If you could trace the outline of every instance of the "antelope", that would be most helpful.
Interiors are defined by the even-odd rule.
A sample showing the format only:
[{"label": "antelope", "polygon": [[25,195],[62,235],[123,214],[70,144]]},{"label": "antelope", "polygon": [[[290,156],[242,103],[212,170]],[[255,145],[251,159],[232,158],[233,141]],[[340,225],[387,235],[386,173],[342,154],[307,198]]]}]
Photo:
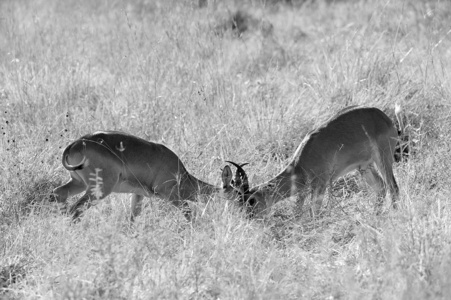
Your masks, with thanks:
[{"label": "antelope", "polygon": [[240,165],[230,162],[237,168],[235,177],[240,178],[241,185],[234,185],[244,196],[241,203],[246,204],[249,213],[261,214],[266,211],[274,204],[291,196],[296,196],[299,209],[302,209],[306,196],[310,196],[315,207],[312,211],[318,213],[324,196],[327,189],[334,180],[352,171],[357,170],[377,194],[377,212],[379,213],[388,188],[392,198],[392,204],[395,209],[399,195],[399,189],[393,174],[392,166],[394,158],[394,153],[398,138],[397,132],[391,119],[379,109],[373,107],[351,106],[340,111],[318,128],[308,133],[296,150],[292,159],[284,170],[272,179],[251,189],[249,188],[248,177]]},{"label": "antelope", "polygon": [[236,197],[238,192],[234,187],[233,175],[229,166],[225,167],[222,172],[223,189],[219,188],[198,179],[189,173],[177,155],[164,145],[147,141],[138,137],[121,132],[105,131],[86,135],[75,141],[65,148],[62,158],[62,164],[70,173],[71,178],[67,183],[53,190],[54,200],[61,204],[62,210],[66,210],[68,197],[85,192],[71,207],[69,211],[74,221],[78,220],[82,212],[92,206],[94,200],[100,200],[113,193],[131,193],[131,221],[139,214],[143,198],[155,195],[168,200],[176,206],[182,209],[187,219],[191,219],[190,211],[186,200],[195,201],[197,196],[201,194],[209,195],[223,192],[226,197]]}]

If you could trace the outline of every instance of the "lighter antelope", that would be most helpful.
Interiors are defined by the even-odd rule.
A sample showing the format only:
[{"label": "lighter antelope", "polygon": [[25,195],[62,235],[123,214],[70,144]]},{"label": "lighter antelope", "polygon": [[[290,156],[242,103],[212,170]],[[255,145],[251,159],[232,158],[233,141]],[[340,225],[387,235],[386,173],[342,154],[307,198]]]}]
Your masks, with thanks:
[{"label": "lighter antelope", "polygon": [[395,148],[398,138],[397,132],[391,119],[379,109],[371,107],[352,106],[342,110],[318,128],[308,133],[297,149],[292,160],[284,170],[272,179],[249,190],[248,178],[242,167],[232,162],[237,168],[235,176],[241,178],[242,184],[234,187],[240,189],[244,196],[243,201],[252,213],[259,214],[268,210],[273,204],[291,196],[297,196],[298,207],[302,208],[306,197],[310,195],[314,207],[313,212],[318,213],[327,188],[336,179],[354,170],[358,170],[367,182],[376,192],[378,201],[376,206],[378,214],[387,192],[387,187],[391,194],[393,207],[396,208],[399,191],[392,169]]},{"label": "lighter antelope", "polygon": [[149,197],[156,195],[169,201],[184,211],[186,218],[190,219],[190,211],[186,200],[195,201],[198,195],[205,194],[223,193],[227,197],[237,197],[237,192],[233,185],[233,175],[229,165],[222,170],[223,189],[219,188],[202,181],[196,178],[188,172],[177,155],[164,145],[147,141],[131,135],[119,132],[109,131],[105,132],[98,132],[84,136],[70,144],[64,151],[62,158],[62,164],[70,173],[71,179],[65,184],[52,191],[58,203],[62,204],[62,209],[66,209],[68,197],[84,192],[86,193],[74,203],[69,210],[74,220],[78,219],[83,210],[89,208],[95,200],[103,199],[112,193],[131,193],[131,220],[140,212],[143,197]]}]

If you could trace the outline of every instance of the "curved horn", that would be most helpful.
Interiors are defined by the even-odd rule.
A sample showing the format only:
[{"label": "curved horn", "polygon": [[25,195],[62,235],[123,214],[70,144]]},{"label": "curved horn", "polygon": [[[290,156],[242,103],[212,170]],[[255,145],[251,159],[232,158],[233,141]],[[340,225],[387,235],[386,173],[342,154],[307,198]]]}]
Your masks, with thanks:
[{"label": "curved horn", "polygon": [[242,167],[248,164],[249,163],[245,163],[240,165],[231,161],[225,161],[235,166],[237,169],[235,175],[235,179],[234,179],[236,187],[242,187],[243,192],[245,192],[249,191],[249,184],[248,177],[246,173]]}]

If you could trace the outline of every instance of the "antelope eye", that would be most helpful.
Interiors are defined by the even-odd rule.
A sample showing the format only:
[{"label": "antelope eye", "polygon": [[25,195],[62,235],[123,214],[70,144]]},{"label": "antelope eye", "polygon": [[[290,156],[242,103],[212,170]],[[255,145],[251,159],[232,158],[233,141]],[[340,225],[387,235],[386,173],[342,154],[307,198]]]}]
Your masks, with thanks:
[{"label": "antelope eye", "polygon": [[257,198],[251,197],[246,200],[245,204],[247,215],[247,217],[252,218],[254,217],[255,213],[255,207],[257,204],[257,200],[255,199]]},{"label": "antelope eye", "polygon": [[250,198],[246,201],[246,204],[251,207],[254,207],[255,206],[257,201],[256,200],[256,199],[252,197]]}]

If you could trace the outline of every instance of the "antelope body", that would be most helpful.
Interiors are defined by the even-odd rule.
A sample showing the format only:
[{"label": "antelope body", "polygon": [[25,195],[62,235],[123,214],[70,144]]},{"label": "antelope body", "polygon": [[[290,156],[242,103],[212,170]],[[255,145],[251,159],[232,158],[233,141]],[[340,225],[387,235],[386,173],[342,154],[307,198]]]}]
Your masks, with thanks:
[{"label": "antelope body", "polygon": [[[235,190],[230,185],[231,171],[228,165],[223,171],[224,188],[221,189],[200,180],[189,173],[177,155],[164,145],[147,141],[138,137],[121,132],[109,131],[103,131],[83,136],[69,145],[64,151],[61,164],[70,172],[71,179],[65,184],[55,189],[54,194],[57,202],[65,204],[68,197],[84,192],[86,193],[74,203],[69,211],[74,220],[79,218],[85,205],[87,209],[92,205],[94,200],[100,200],[112,193],[132,193],[132,199],[131,203],[132,219],[139,213],[143,197],[148,197],[155,195],[168,200],[176,206],[184,209],[185,216],[190,219],[189,207],[185,200],[195,201],[198,194],[211,194],[223,191],[227,194]],[[231,195],[236,195],[235,191]]]},{"label": "antelope body", "polygon": [[307,196],[311,194],[312,202],[316,202],[316,211],[318,211],[327,188],[336,179],[352,171],[357,169],[372,188],[377,192],[378,206],[382,203],[388,189],[392,197],[393,207],[395,207],[399,192],[392,168],[394,153],[398,138],[397,132],[391,119],[379,109],[372,107],[353,106],[342,110],[317,129],[308,133],[297,149],[292,160],[284,170],[272,179],[267,182],[253,188],[249,189],[247,178],[244,171],[237,166],[237,174],[244,178],[242,186],[237,186],[245,195],[245,201],[255,213],[261,213],[282,199],[295,195],[301,208]]}]

